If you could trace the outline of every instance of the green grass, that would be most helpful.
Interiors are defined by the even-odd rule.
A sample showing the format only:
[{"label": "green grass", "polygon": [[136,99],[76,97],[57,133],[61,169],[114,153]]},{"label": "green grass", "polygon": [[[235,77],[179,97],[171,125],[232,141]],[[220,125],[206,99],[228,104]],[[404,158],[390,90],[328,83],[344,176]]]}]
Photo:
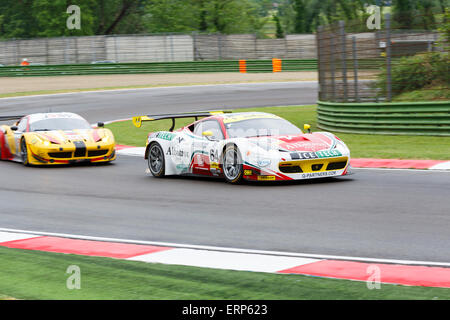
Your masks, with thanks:
[{"label": "green grass", "polygon": [[433,87],[425,88],[409,92],[403,93],[395,97],[394,97],[393,101],[396,102],[415,101],[413,102],[422,101],[435,101],[450,100],[450,88],[442,86],[435,86]]},{"label": "green grass", "polygon": [[[375,158],[398,159],[421,159],[450,160],[450,137],[416,136],[382,135],[344,134],[336,132],[335,134],[343,140],[349,147],[353,158]],[[113,132],[119,144],[138,146],[145,146],[147,134],[152,131],[168,130],[171,125],[171,120],[164,120],[153,122],[147,122],[139,129],[133,126],[131,121],[120,122],[107,125]],[[282,117],[302,128],[304,123],[310,123],[313,131],[318,131],[317,125],[316,106],[295,106],[291,107],[276,107],[241,109],[238,111],[259,111],[272,113]],[[193,119],[182,119],[177,121],[177,128],[192,123]]]},{"label": "green grass", "polygon": [[[423,300],[434,299],[450,299],[450,289],[388,285],[382,284],[380,290],[369,290],[364,282],[330,279],[304,276],[235,271],[147,263],[113,259],[4,248],[0,248],[0,293],[19,299],[48,300],[80,299],[85,300],[93,299],[150,300],[196,300],[200,299],[211,300],[248,300],[253,299],[260,300],[269,299],[273,300],[364,299],[376,300],[383,299],[419,299]],[[80,267],[81,281],[81,289],[68,290],[66,284],[70,275],[65,272],[71,264]]]}]

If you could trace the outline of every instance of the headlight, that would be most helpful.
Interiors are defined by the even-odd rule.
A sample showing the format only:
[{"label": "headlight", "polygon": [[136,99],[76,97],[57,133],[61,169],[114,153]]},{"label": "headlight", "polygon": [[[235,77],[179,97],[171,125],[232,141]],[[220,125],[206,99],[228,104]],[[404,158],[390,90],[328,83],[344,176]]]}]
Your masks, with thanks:
[{"label": "headlight", "polygon": [[51,144],[51,142],[43,138],[38,136],[34,136],[32,142],[33,144],[40,143],[44,145],[46,147],[50,146]]},{"label": "headlight", "polygon": [[106,136],[104,137],[100,140],[104,143],[108,143],[110,140],[109,136]]},{"label": "headlight", "polygon": [[261,167],[265,167],[271,164],[271,160],[269,159],[262,159],[258,160],[258,166]]}]

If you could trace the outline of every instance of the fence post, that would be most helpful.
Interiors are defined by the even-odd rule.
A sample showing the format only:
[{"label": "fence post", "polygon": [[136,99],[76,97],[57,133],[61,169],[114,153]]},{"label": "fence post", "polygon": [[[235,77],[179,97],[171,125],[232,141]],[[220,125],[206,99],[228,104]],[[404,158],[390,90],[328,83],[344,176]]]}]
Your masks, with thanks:
[{"label": "fence post", "polygon": [[319,71],[318,77],[319,75],[319,100],[322,101],[326,101],[327,97],[326,86],[324,74],[324,70],[325,62],[323,58],[323,52],[322,48],[323,40],[322,36],[323,36],[324,27],[323,26],[319,26],[316,33],[317,49],[318,73]]},{"label": "fence post", "polygon": [[78,65],[79,61],[79,50],[78,41],[78,37],[76,37],[74,38],[75,42],[75,56],[76,62]]},{"label": "fence post", "polygon": [[65,41],[64,56],[64,64],[69,64],[68,61],[69,61],[68,56],[68,50],[69,44],[68,40],[69,41],[67,37],[65,37]]},{"label": "fence post", "polygon": [[95,50],[94,37],[92,37],[91,40],[91,45],[92,55],[91,57],[92,61],[96,61],[96,54]]},{"label": "fence post", "polygon": [[170,43],[171,59],[172,62],[175,61],[174,50],[173,35],[174,34],[169,34]]},{"label": "fence post", "polygon": [[352,48],[353,58],[354,78],[354,82],[355,98],[356,102],[359,102],[358,82],[358,64],[356,48],[356,36],[353,36],[352,39]]},{"label": "fence post", "polygon": [[344,101],[347,102],[348,98],[347,76],[347,68],[346,59],[347,59],[346,44],[345,22],[342,19],[339,23],[340,34],[342,45],[342,71],[343,81],[344,97]]},{"label": "fence post", "polygon": [[258,59],[258,51],[257,40],[257,36],[258,35],[254,34],[254,52],[253,59]]},{"label": "fence post", "polygon": [[115,61],[118,62],[119,62],[118,48],[117,35],[114,35],[114,45],[115,57]]},{"label": "fence post", "polygon": [[218,46],[219,60],[222,60],[222,36],[220,32],[218,35]]},{"label": "fence post", "polygon": [[391,59],[392,50],[391,49],[391,17],[390,13],[386,13],[385,17],[386,23],[386,56],[387,84],[387,101],[391,101],[392,99],[392,83],[391,64],[392,60]]},{"label": "fence post", "polygon": [[193,61],[197,61],[197,35],[196,37],[197,32],[195,31],[193,31],[192,34],[193,51]]},{"label": "fence post", "polygon": [[49,59],[50,61],[49,56],[50,55],[49,48],[49,38],[47,38],[45,39],[46,55],[46,65],[49,65]]},{"label": "fence post", "polygon": [[21,59],[20,44],[20,40],[16,40],[16,55],[17,65],[20,65],[21,63]]},{"label": "fence post", "polygon": [[335,101],[336,99],[336,92],[335,73],[335,55],[334,57],[335,51],[334,52],[335,49],[334,38],[335,37],[331,36],[330,41],[330,63],[332,87],[332,101]]}]

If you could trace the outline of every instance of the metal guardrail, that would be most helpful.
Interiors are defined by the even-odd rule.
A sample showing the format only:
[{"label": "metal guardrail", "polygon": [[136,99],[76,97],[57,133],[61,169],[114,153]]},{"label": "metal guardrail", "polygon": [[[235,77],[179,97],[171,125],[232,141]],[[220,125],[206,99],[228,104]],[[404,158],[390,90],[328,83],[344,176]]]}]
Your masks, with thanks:
[{"label": "metal guardrail", "polygon": [[450,101],[428,102],[394,103],[339,103],[318,101],[318,127],[324,130],[340,132],[364,134],[416,135],[441,136],[450,136]]},{"label": "metal guardrail", "polygon": [[[185,73],[218,72],[239,72],[239,61],[235,60],[223,61],[205,61],[142,63],[112,63],[60,65],[19,66],[12,66],[0,67],[0,77],[44,76],[83,75],[122,74],[138,74],[161,73]],[[317,70],[317,59],[307,59],[303,60],[282,60],[282,71],[313,71]],[[262,72],[273,72],[273,64],[272,60],[246,60],[247,72],[253,73]]]}]

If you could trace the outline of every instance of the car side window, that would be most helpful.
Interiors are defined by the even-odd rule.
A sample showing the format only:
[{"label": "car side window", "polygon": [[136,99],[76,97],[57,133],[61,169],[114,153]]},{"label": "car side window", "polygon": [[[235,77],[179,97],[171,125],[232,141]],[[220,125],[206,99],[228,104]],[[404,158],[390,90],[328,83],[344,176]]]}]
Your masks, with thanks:
[{"label": "car side window", "polygon": [[194,134],[201,136],[203,132],[207,131],[211,131],[212,132],[215,139],[222,140],[224,139],[224,136],[222,130],[218,121],[216,120],[206,120],[200,122],[196,124],[194,130]]},{"label": "car side window", "polygon": [[28,119],[25,118],[23,119],[19,122],[17,126],[18,128],[18,130],[16,130],[20,132],[24,132],[26,131]]}]

